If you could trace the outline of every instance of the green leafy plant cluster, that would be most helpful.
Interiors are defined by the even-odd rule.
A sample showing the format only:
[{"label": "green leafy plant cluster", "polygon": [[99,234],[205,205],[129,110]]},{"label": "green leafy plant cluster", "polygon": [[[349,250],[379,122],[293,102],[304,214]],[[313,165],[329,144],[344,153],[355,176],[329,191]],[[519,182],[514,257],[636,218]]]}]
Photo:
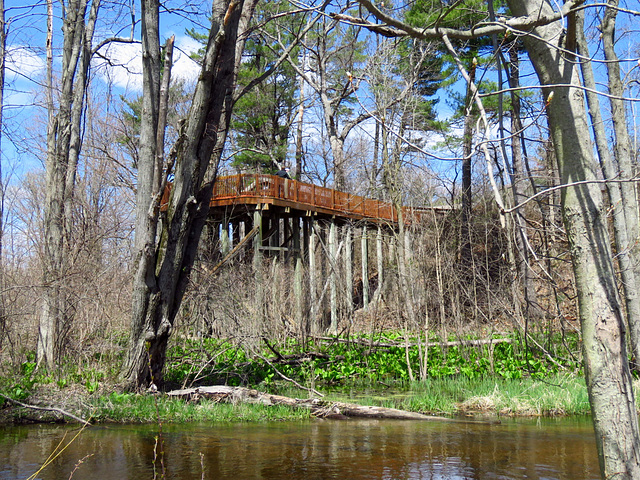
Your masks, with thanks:
[{"label": "green leafy plant cluster", "polygon": [[35,351],[30,351],[25,354],[25,360],[15,369],[5,366],[5,374],[0,379],[0,392],[13,399],[21,401],[29,398],[38,385],[46,385],[55,384],[57,388],[62,389],[75,385],[83,385],[88,393],[92,394],[97,392],[101,384],[115,377],[119,367],[112,363],[102,365],[98,363],[86,364],[79,364],[70,360],[65,360],[59,370],[54,373],[46,370],[42,365],[38,366]]},{"label": "green leafy plant cluster", "polygon": [[[398,335],[387,335],[383,338],[368,338],[362,335],[349,342],[339,338],[332,342],[319,342],[307,341],[303,347],[292,340],[278,346],[278,356],[274,355],[274,351],[265,347],[261,352],[248,352],[242,348],[220,340],[202,339],[196,346],[186,343],[171,348],[166,380],[181,384],[225,383],[230,385],[253,384],[272,384],[283,375],[304,384],[343,385],[351,382],[388,383],[404,382],[409,380],[408,358],[412,371],[418,374],[425,350],[417,347],[417,340],[411,340],[408,350],[398,340]],[[570,371],[581,371],[578,362],[554,358],[547,353],[526,348],[519,337],[512,337],[509,341],[480,346],[430,346],[427,351],[427,376],[433,378],[457,376],[473,379],[495,376],[507,379],[519,379],[524,377],[541,378],[557,374],[561,367]],[[376,342],[384,343],[384,347],[376,346]]]}]

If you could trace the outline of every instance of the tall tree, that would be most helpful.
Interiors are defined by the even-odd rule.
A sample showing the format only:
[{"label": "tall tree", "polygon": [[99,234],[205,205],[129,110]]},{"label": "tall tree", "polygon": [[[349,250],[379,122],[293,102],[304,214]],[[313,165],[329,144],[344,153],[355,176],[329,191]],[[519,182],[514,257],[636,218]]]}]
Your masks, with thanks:
[{"label": "tall tree", "polygon": [[[284,166],[287,158],[290,130],[295,117],[298,104],[296,71],[287,63],[278,64],[277,73],[270,75],[245,93],[235,104],[231,125],[237,150],[234,156],[233,165],[240,168],[262,168],[272,172]],[[238,77],[238,83],[242,88],[276,65],[281,54],[279,43],[290,46],[294,40],[295,32],[301,27],[302,19],[300,15],[291,12],[292,6],[286,2],[267,2],[260,5],[254,15],[256,24],[262,27],[255,29],[247,40],[243,54],[245,59],[242,63]],[[291,52],[291,58],[297,58],[299,48],[294,48]]]},{"label": "tall tree", "polygon": [[[600,28],[602,35],[604,56],[606,63],[614,137],[614,153],[618,170],[616,177],[621,180],[620,189],[622,204],[614,207],[623,209],[624,225],[627,231],[627,244],[619,245],[617,253],[629,256],[628,284],[623,281],[632,352],[636,371],[640,371],[640,296],[638,292],[640,279],[640,222],[638,216],[638,194],[635,179],[637,171],[636,156],[629,133],[627,109],[623,99],[625,90],[621,76],[620,61],[615,50],[616,36],[616,20],[619,10],[619,0],[609,0],[602,19]],[[621,268],[622,272],[626,274],[625,269]]]},{"label": "tall tree", "polygon": [[[345,26],[338,21],[324,16],[316,28],[305,37],[306,65],[300,65],[297,58],[290,57],[289,62],[319,99],[324,125],[331,149],[333,160],[333,173],[335,189],[346,190],[347,183],[344,147],[347,136],[356,126],[371,117],[371,112],[363,112],[357,115],[352,115],[352,106],[355,101],[354,96],[362,77],[360,73],[364,65],[364,58],[362,54],[363,42],[360,28],[356,26]],[[337,6],[344,12],[353,7],[353,3],[347,1],[346,5]]]},{"label": "tall tree", "polygon": [[52,368],[56,365],[62,351],[65,330],[69,325],[69,313],[65,285],[71,225],[71,212],[74,187],[81,146],[81,128],[83,108],[88,82],[88,74],[92,51],[92,43],[100,0],[71,0],[64,6],[63,23],[62,67],[57,108],[54,104],[52,68],[53,64],[52,52],[53,26],[53,1],[49,0],[47,29],[48,75],[47,79],[49,120],[47,130],[46,189],[44,203],[44,229],[43,276],[42,281],[44,288],[37,349],[38,361]]},{"label": "tall tree", "polygon": [[[590,135],[575,57],[565,52],[575,51],[575,12],[568,11],[569,31],[565,44],[562,25],[558,22],[536,28],[522,40],[542,84],[548,106],[548,120],[562,183],[566,185],[561,196],[564,223],[570,243],[583,337],[585,369],[603,478],[640,478],[640,438],[631,378],[626,351],[626,336],[617,291],[604,204],[600,187],[594,182],[598,177],[591,147],[584,139]],[[509,5],[513,13],[533,19],[553,15],[552,7],[541,0],[510,0]]]},{"label": "tall tree", "polygon": [[630,336],[634,368],[638,369],[640,358],[640,296],[638,292],[638,280],[640,276],[638,269],[638,226],[637,211],[638,205],[634,185],[629,181],[633,175],[633,169],[630,157],[631,152],[626,123],[626,110],[622,101],[623,91],[620,80],[620,71],[617,57],[613,48],[615,19],[617,2],[614,2],[614,9],[608,9],[602,21],[601,29],[608,74],[614,132],[614,148],[610,149],[608,138],[601,112],[600,100],[597,93],[596,79],[590,58],[588,42],[584,30],[584,15],[577,16],[576,39],[578,51],[583,58],[580,64],[585,85],[587,89],[586,94],[593,127],[596,149],[604,178],[612,180],[620,179],[627,182],[620,183],[613,181],[606,184],[608,194],[612,208],[613,229],[623,293]]},{"label": "tall tree", "polygon": [[[627,358],[625,327],[619,301],[603,196],[597,181],[596,164],[590,144],[584,141],[590,134],[575,54],[576,44],[576,8],[582,1],[566,1],[559,12],[544,0],[508,0],[508,5],[514,17],[466,31],[442,28],[413,28],[387,15],[368,0],[360,0],[361,4],[380,19],[388,23],[383,30],[377,25],[370,28],[389,34],[411,35],[420,38],[440,38],[450,45],[450,37],[462,39],[499,32],[506,28],[522,35],[524,46],[542,85],[558,169],[563,187],[561,197],[563,219],[571,251],[583,340],[585,370],[597,442],[602,478],[640,479],[640,435],[630,370]],[[568,29],[564,30],[561,19],[566,19]]]},{"label": "tall tree", "polygon": [[[189,114],[163,168],[163,180],[158,187],[156,175],[148,174],[138,180],[138,187],[150,192],[147,197],[139,196],[136,218],[136,271],[134,276],[132,326],[128,357],[123,370],[124,382],[133,389],[154,382],[161,385],[167,345],[196,255],[198,244],[209,210],[209,204],[220,158],[226,138],[234,99],[233,89],[241,62],[246,33],[258,0],[214,0],[212,6],[211,27]],[[145,88],[150,94],[149,105],[142,113],[142,123],[149,132],[143,136],[141,128],[140,167],[149,173],[157,168],[158,142],[157,133],[165,127],[153,118],[160,106],[159,90],[160,86],[159,65],[158,0],[144,0],[143,52],[150,57],[143,65]],[[162,193],[171,165],[175,165],[173,185],[159,236],[156,231]]]},{"label": "tall tree", "polygon": [[[3,223],[5,214],[4,210],[5,196],[4,182],[2,166],[3,161],[2,152],[3,111],[4,88],[5,84],[6,51],[7,25],[5,18],[4,0],[0,0],[0,335],[4,330],[5,321],[4,286],[4,269],[3,246],[4,227]],[[3,341],[0,338],[0,347]]]}]

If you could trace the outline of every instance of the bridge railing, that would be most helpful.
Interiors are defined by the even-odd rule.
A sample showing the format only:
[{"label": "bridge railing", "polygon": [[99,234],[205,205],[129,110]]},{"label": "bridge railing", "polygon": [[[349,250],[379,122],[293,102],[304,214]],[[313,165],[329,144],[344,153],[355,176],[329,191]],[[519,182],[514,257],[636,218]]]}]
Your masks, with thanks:
[{"label": "bridge railing", "polygon": [[[347,193],[303,182],[282,178],[274,175],[256,174],[240,174],[236,175],[218,177],[215,184],[211,201],[211,206],[216,206],[218,200],[232,200],[236,198],[252,198],[257,204],[261,198],[282,199],[312,208],[317,207],[333,211],[337,214],[367,218],[396,223],[398,219],[397,211],[391,203]],[[431,217],[435,214],[445,214],[451,211],[452,207],[442,206],[420,208],[408,207],[402,208],[404,222],[408,225],[418,223]],[[168,204],[172,187],[170,182],[163,194],[161,202],[161,210],[166,211]]]},{"label": "bridge railing", "polygon": [[212,199],[212,205],[218,200],[234,198],[248,197],[269,198],[287,200],[312,207],[317,207],[332,210],[339,213],[383,220],[396,223],[398,219],[396,210],[391,203],[351,194],[299,181],[282,178],[274,175],[258,174],[240,174],[228,176],[218,177],[215,184]]}]

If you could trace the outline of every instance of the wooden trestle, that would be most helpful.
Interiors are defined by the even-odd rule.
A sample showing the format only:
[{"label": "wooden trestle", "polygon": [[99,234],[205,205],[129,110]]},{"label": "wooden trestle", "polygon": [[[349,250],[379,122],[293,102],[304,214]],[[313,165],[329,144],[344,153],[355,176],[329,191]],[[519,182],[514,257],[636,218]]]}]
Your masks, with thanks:
[{"label": "wooden trestle", "polygon": [[[336,331],[338,320],[336,274],[339,257],[345,258],[341,268],[344,284],[353,286],[354,228],[360,229],[360,254],[362,278],[362,304],[366,308],[374,293],[369,291],[369,263],[368,238],[376,237],[377,279],[378,286],[382,281],[382,237],[397,230],[398,212],[390,203],[375,200],[273,175],[252,174],[219,177],[216,181],[210,205],[208,243],[218,255],[216,270],[228,260],[238,255],[252,258],[259,283],[260,265],[264,256],[273,256],[294,263],[294,288],[296,296],[301,298],[298,304],[296,315],[301,320],[303,315],[314,319],[323,312],[316,311],[323,302],[314,300],[323,297],[328,288],[330,308],[330,331]],[[408,224],[419,220],[426,211],[403,208],[403,218]],[[302,263],[308,263],[309,279],[308,286],[302,284]],[[352,287],[345,289],[346,304],[353,306]],[[316,268],[323,260],[318,261],[316,251],[324,251],[325,268]],[[306,309],[302,305],[302,296],[310,300]],[[328,279],[321,278],[317,271],[324,271]],[[325,244],[323,249],[317,248],[320,243]],[[374,228],[378,234],[371,235]]]}]

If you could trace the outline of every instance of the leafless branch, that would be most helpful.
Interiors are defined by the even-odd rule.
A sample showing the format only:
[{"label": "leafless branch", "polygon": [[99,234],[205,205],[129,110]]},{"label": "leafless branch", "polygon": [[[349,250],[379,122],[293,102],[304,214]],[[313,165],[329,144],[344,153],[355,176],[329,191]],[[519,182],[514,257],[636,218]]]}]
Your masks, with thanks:
[{"label": "leafless branch", "polygon": [[640,178],[634,176],[633,178],[621,180],[615,179],[587,180],[558,185],[545,189],[527,198],[527,199],[511,208],[503,209],[501,213],[505,214],[512,213],[535,199],[548,194],[554,191],[575,186],[590,184],[624,183],[631,182],[640,182]]},{"label": "leafless branch", "polygon": [[48,411],[55,412],[67,417],[71,418],[77,422],[82,423],[86,425],[90,425],[90,422],[82,418],[65,411],[59,408],[53,407],[41,407],[28,404],[18,401],[7,396],[1,393],[0,395],[3,399],[24,408],[36,410],[41,411]]}]

